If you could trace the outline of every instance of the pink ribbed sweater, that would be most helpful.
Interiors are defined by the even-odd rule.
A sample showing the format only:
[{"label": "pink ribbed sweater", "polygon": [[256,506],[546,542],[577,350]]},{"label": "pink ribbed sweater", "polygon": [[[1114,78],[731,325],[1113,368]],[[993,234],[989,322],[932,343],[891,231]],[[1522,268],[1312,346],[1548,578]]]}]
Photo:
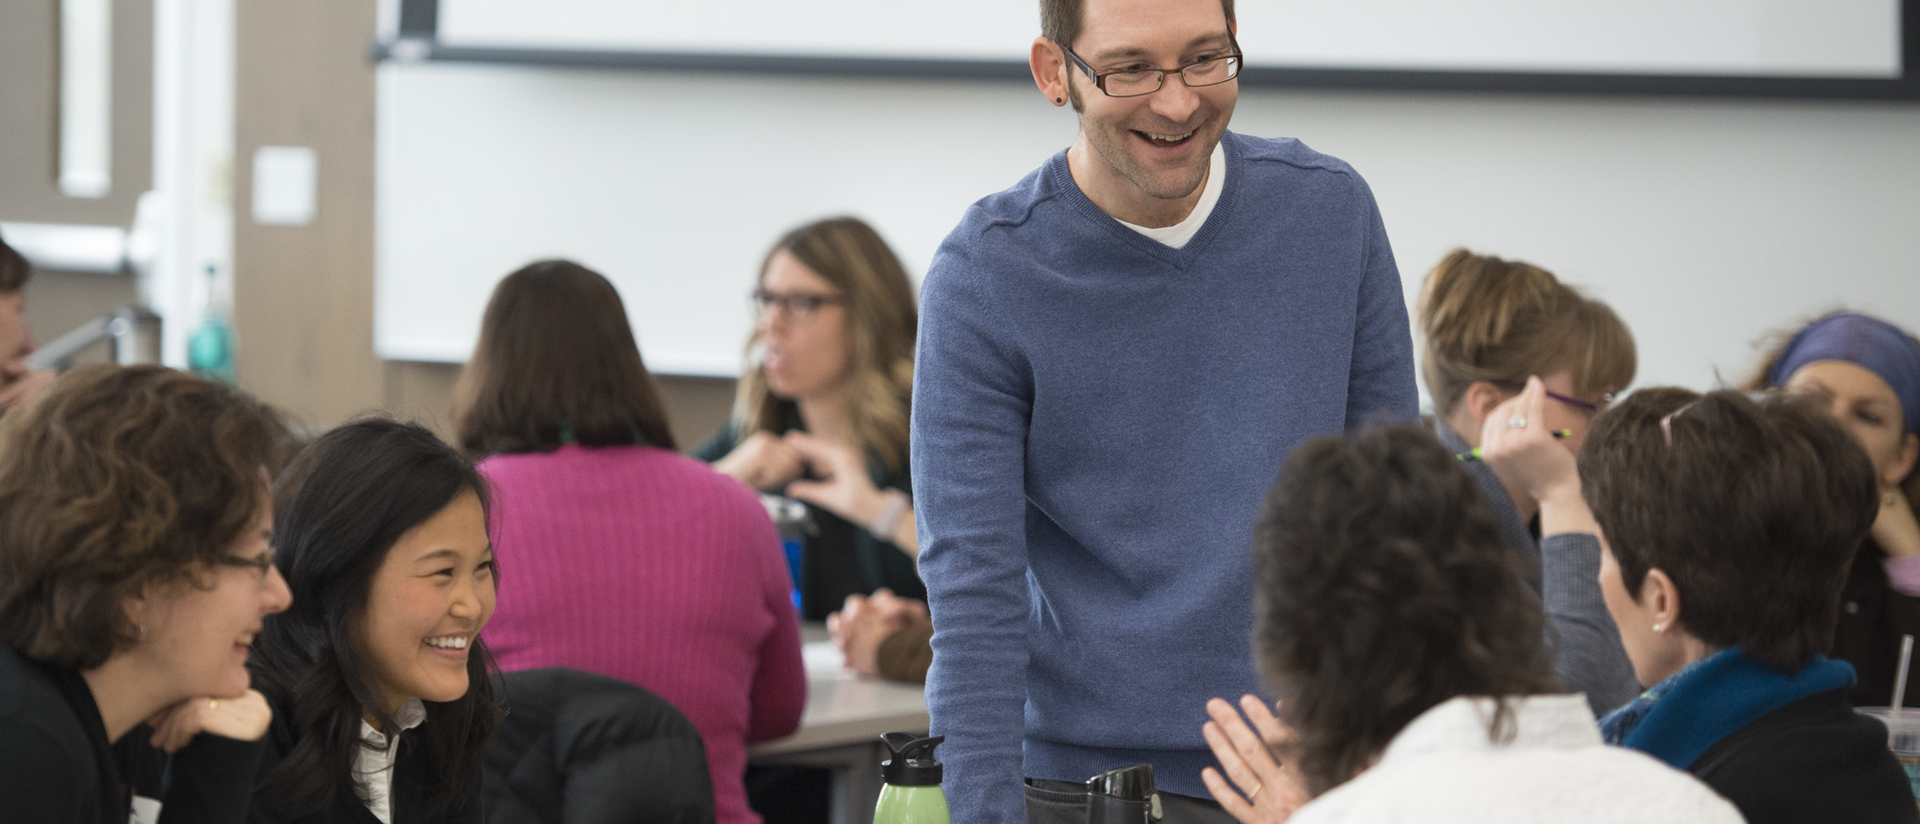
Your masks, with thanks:
[{"label": "pink ribbed sweater", "polygon": [[483,632],[503,671],[562,666],[591,671],[639,684],[668,700],[690,718],[704,738],[720,824],[760,821],[747,805],[743,782],[747,742],[782,736],[796,729],[805,701],[806,686],[790,580],[777,534],[753,491],[697,461],[654,447],[569,447],[552,452],[503,455],[485,459],[480,468],[494,485],[492,519],[500,572],[496,613]]}]

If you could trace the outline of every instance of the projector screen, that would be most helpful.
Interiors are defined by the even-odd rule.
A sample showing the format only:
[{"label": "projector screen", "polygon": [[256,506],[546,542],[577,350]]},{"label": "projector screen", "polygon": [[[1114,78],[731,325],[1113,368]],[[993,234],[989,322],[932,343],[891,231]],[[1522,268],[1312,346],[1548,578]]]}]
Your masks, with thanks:
[{"label": "projector screen", "polygon": [[[1902,76],[1901,0],[1322,0],[1242,0],[1236,5],[1241,43],[1250,68],[1272,68],[1889,79]],[[451,47],[657,53],[1025,62],[1028,44],[1039,30],[1035,0],[968,0],[957,2],[882,0],[732,0],[722,3],[666,3],[655,0],[438,0],[437,43]]]}]

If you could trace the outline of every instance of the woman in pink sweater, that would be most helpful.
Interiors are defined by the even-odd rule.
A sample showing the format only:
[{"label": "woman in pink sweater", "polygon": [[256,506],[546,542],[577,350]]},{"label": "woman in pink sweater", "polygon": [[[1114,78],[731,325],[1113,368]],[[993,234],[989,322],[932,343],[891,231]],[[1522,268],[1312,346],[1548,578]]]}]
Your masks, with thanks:
[{"label": "woman in pink sweater", "polygon": [[457,388],[456,429],[461,446],[485,460],[479,466],[494,487],[493,528],[501,574],[496,615],[484,633],[503,672],[564,665],[634,682],[664,697],[692,719],[704,738],[719,822],[757,822],[742,785],[747,743],[787,735],[797,727],[805,699],[805,681],[789,575],[776,531],[752,490],[676,452],[657,391],[642,362],[618,293],[603,276],[569,261],[541,261],[510,274],[497,286],[484,315],[478,344]]}]

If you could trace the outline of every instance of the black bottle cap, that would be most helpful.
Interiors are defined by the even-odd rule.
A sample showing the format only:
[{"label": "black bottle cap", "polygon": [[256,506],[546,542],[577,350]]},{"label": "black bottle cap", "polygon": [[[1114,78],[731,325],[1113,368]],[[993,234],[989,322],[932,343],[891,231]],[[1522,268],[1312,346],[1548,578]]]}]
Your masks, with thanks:
[{"label": "black bottle cap", "polygon": [[939,786],[943,777],[943,766],[935,759],[934,748],[944,741],[944,736],[921,736],[913,733],[889,732],[880,737],[893,757],[881,763],[882,780],[890,786]]},{"label": "black bottle cap", "polygon": [[1111,770],[1092,777],[1086,782],[1087,792],[1093,795],[1103,795],[1125,800],[1143,802],[1148,800],[1155,794],[1155,784],[1151,765],[1141,764]]}]

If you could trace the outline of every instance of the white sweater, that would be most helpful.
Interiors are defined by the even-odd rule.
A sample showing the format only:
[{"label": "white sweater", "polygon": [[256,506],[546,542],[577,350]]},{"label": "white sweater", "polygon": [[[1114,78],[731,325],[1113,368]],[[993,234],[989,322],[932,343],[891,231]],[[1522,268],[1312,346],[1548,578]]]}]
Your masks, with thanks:
[{"label": "white sweater", "polygon": [[1744,821],[1734,807],[1697,780],[1637,751],[1604,745],[1586,700],[1581,695],[1552,695],[1513,700],[1515,736],[1504,745],[1490,741],[1488,731],[1494,703],[1486,698],[1454,698],[1423,713],[1398,734],[1372,768],[1299,809],[1290,824],[1327,824],[1331,822],[1420,822],[1424,824],[1534,824],[1539,821],[1579,824],[1739,824]]}]

